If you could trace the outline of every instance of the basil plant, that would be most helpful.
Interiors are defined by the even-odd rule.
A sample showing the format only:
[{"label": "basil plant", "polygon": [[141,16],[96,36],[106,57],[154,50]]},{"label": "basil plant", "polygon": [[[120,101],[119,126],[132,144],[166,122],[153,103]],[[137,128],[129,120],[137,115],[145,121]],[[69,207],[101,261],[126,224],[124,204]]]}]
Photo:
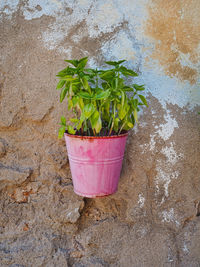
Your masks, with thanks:
[{"label": "basil plant", "polygon": [[139,121],[137,114],[141,105],[147,106],[146,98],[142,95],[142,91],[145,90],[144,85],[140,85],[128,82],[138,75],[136,72],[122,65],[126,60],[116,61],[109,61],[104,62],[112,67],[107,70],[94,69],[86,67],[88,59],[89,58],[85,57],[79,60],[64,60],[71,64],[57,74],[59,81],[56,89],[61,90],[60,95],[60,103],[67,97],[68,109],[73,112],[74,116],[68,120],[62,115],[59,132],[59,138],[62,138],[66,130],[70,134],[76,135],[93,136],[103,136],[118,135],[134,127],[134,124]]}]

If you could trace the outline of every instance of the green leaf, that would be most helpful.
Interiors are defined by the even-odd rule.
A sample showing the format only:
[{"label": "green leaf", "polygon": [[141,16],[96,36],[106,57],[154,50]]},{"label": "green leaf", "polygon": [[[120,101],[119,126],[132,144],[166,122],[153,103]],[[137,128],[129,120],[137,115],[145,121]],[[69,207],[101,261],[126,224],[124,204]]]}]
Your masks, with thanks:
[{"label": "green leaf", "polygon": [[68,90],[68,88],[66,87],[64,87],[61,92],[60,95],[60,102],[63,102],[64,99]]},{"label": "green leaf", "polygon": [[61,122],[63,126],[66,126],[66,118],[63,116],[61,116]]},{"label": "green leaf", "polygon": [[76,78],[71,75],[66,75],[62,77],[61,76],[60,80],[67,81],[69,82],[74,81],[74,82],[77,81],[77,78]]},{"label": "green leaf", "polygon": [[84,103],[82,98],[79,98],[79,107],[82,111],[84,107]]},{"label": "green leaf", "polygon": [[106,61],[105,63],[109,65],[116,66],[119,64],[115,61]]},{"label": "green leaf", "polygon": [[63,77],[67,75],[72,75],[73,76],[76,72],[76,68],[70,68],[68,65],[68,67],[64,69],[57,73],[59,74],[55,75],[58,77]]},{"label": "green leaf", "polygon": [[130,69],[125,68],[127,67],[122,66],[121,65],[119,69],[123,75],[128,76],[134,76],[132,77],[138,76],[138,74],[132,70]]},{"label": "green leaf", "polygon": [[77,78],[73,78],[75,79],[71,81],[71,84],[75,87],[80,84],[80,82]]},{"label": "green leaf", "polygon": [[58,90],[62,88],[65,84],[67,82],[64,80],[60,80],[57,85],[56,89]]},{"label": "green leaf", "polygon": [[78,66],[79,61],[77,60],[63,60],[71,64],[76,67]]},{"label": "green leaf", "polygon": [[148,105],[146,99],[143,95],[137,95],[139,96],[141,100],[144,104],[145,105],[148,107]]},{"label": "green leaf", "polygon": [[139,102],[138,99],[133,99],[132,102],[133,107],[136,109],[138,105]]},{"label": "green leaf", "polygon": [[125,94],[122,90],[120,90],[121,94],[121,102],[122,108],[124,106]]},{"label": "green leaf", "polygon": [[117,88],[121,89],[124,88],[124,79],[120,78],[115,79],[118,81]]},{"label": "green leaf", "polygon": [[137,109],[134,109],[134,117],[136,122],[138,122],[138,120]]},{"label": "green leaf", "polygon": [[89,58],[85,57],[81,59],[80,58],[78,65],[77,64],[78,69],[84,69],[85,65],[86,66],[88,59]]},{"label": "green leaf", "polygon": [[63,126],[59,128],[58,138],[60,139],[63,138],[65,131],[66,127],[64,126]]},{"label": "green leaf", "polygon": [[87,77],[82,77],[81,80],[83,87],[87,90],[91,89],[90,88],[90,87],[86,78]]},{"label": "green leaf", "polygon": [[119,121],[120,121],[119,118],[115,118],[114,121],[114,129],[116,133],[118,131]]},{"label": "green leaf", "polygon": [[133,91],[133,88],[132,88],[128,86],[124,86],[122,89],[122,90],[127,91]]},{"label": "green leaf", "polygon": [[80,118],[81,123],[82,122],[86,119],[84,113],[82,111]]},{"label": "green leaf", "polygon": [[73,123],[77,124],[79,121],[80,120],[76,118],[72,118],[69,120]]},{"label": "green leaf", "polygon": [[67,130],[69,134],[73,134],[73,136],[76,132],[76,130],[70,125],[68,125],[67,128]]},{"label": "green leaf", "polygon": [[141,85],[133,84],[133,86],[136,90],[137,91],[141,91],[145,90],[144,85]]},{"label": "green leaf", "polygon": [[68,71],[68,68],[70,67],[68,67],[64,69],[60,71],[59,71],[57,75],[66,75]]},{"label": "green leaf", "polygon": [[127,125],[129,128],[133,128],[134,126],[134,124],[128,121],[127,124]]},{"label": "green leaf", "polygon": [[69,97],[71,97],[72,98],[74,94],[73,90],[72,83],[69,83],[69,94],[68,92]]},{"label": "green leaf", "polygon": [[83,113],[86,119],[88,119],[90,116],[91,118],[91,116],[95,110],[95,108],[93,104],[89,103],[90,104],[85,105],[83,111]]},{"label": "green leaf", "polygon": [[68,102],[68,110],[72,109],[73,107],[73,103],[71,99],[69,99]]},{"label": "green leaf", "polygon": [[121,108],[121,104],[119,103],[117,103],[116,108],[117,106],[117,110],[119,110]]},{"label": "green leaf", "polygon": [[135,123],[135,119],[132,113],[131,116],[131,120],[134,126]]},{"label": "green leaf", "polygon": [[79,94],[79,96],[85,99],[92,99],[93,98],[89,93],[84,91],[80,91]]},{"label": "green leaf", "polygon": [[127,60],[121,60],[116,63],[121,64]]},{"label": "green leaf", "polygon": [[73,96],[72,99],[73,106],[75,107],[76,105],[79,101],[79,96]]},{"label": "green leaf", "polygon": [[125,108],[127,113],[128,113],[130,109],[130,106],[126,101],[124,106]]},{"label": "green leaf", "polygon": [[102,127],[102,123],[100,115],[98,111],[96,110],[92,115],[90,119],[91,123],[92,129],[95,129],[96,133],[99,133]]},{"label": "green leaf", "polygon": [[90,79],[87,81],[93,84],[95,84],[95,81]]},{"label": "green leaf", "polygon": [[103,82],[102,85],[103,89],[106,89],[104,90],[108,89],[109,85],[105,82]]},{"label": "green leaf", "polygon": [[108,98],[110,94],[110,90],[109,89],[105,91],[102,91],[95,96],[96,101],[97,100],[104,99]]},{"label": "green leaf", "polygon": [[79,121],[78,125],[76,127],[77,131],[78,130],[82,127],[83,121]]},{"label": "green leaf", "polygon": [[110,106],[110,101],[106,101],[106,102],[103,106],[106,113],[109,114]]},{"label": "green leaf", "polygon": [[127,113],[125,108],[120,108],[118,112],[118,117],[119,115],[120,120],[124,120],[123,119],[126,115]]},{"label": "green leaf", "polygon": [[109,65],[116,66],[117,66],[126,61],[127,60],[123,60],[119,61],[106,61],[105,63]]},{"label": "green leaf", "polygon": [[108,81],[112,80],[115,76],[115,72],[111,70],[107,70],[109,71],[103,71],[103,73],[99,75],[101,79]]},{"label": "green leaf", "polygon": [[94,74],[96,73],[94,69],[87,68],[87,69],[84,70],[84,71],[89,73]]}]

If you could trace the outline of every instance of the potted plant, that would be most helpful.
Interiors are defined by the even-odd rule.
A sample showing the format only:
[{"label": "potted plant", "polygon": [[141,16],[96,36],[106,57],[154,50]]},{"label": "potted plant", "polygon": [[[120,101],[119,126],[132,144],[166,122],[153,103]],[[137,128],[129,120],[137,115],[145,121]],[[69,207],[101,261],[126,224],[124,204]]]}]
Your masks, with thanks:
[{"label": "potted plant", "polygon": [[143,85],[132,84],[130,80],[138,74],[122,65],[126,60],[104,62],[110,66],[110,69],[104,70],[90,68],[86,68],[88,58],[85,57],[79,60],[64,60],[72,65],[65,68],[57,74],[59,81],[56,89],[61,90],[60,97],[60,103],[67,97],[68,109],[72,111],[74,115],[68,120],[62,115],[59,132],[59,138],[65,137],[75,193],[82,196],[91,198],[113,194],[117,189],[123,158],[128,130],[132,129],[138,120],[137,116],[140,106],[147,106],[147,102],[145,98],[141,93],[145,89]]}]

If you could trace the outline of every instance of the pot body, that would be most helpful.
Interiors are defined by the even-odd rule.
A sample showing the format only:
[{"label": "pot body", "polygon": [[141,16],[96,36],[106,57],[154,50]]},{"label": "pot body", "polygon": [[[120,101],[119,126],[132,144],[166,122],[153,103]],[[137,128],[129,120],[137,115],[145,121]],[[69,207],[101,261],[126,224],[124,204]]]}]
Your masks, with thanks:
[{"label": "pot body", "polygon": [[128,133],[117,136],[95,137],[90,137],[70,135],[65,132],[65,137],[68,155],[74,188],[74,192],[79,195],[90,198],[100,197],[112,194],[116,192],[117,190],[122,164],[127,136]]}]

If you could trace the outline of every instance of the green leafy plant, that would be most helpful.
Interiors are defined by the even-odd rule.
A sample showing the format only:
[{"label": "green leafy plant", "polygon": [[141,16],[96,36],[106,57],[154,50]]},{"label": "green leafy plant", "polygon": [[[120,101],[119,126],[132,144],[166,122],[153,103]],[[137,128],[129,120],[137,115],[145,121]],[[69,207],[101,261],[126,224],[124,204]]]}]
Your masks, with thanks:
[{"label": "green leafy plant", "polygon": [[142,93],[145,90],[144,85],[140,85],[130,82],[128,84],[126,80],[130,80],[139,75],[135,72],[122,65],[126,60],[114,61],[108,61],[106,62],[111,68],[107,70],[101,70],[89,68],[86,68],[88,58],[86,57],[79,60],[65,60],[66,62],[71,64],[73,66],[68,66],[57,74],[59,81],[56,89],[61,90],[60,95],[60,103],[67,97],[68,105],[68,110],[72,110],[74,116],[68,120],[71,122],[68,124],[66,118],[62,116],[59,131],[59,138],[62,138],[66,130],[70,134],[93,136],[104,136],[117,135],[134,127],[135,123],[138,122],[138,118],[137,113],[143,105],[148,106],[146,99]]}]

